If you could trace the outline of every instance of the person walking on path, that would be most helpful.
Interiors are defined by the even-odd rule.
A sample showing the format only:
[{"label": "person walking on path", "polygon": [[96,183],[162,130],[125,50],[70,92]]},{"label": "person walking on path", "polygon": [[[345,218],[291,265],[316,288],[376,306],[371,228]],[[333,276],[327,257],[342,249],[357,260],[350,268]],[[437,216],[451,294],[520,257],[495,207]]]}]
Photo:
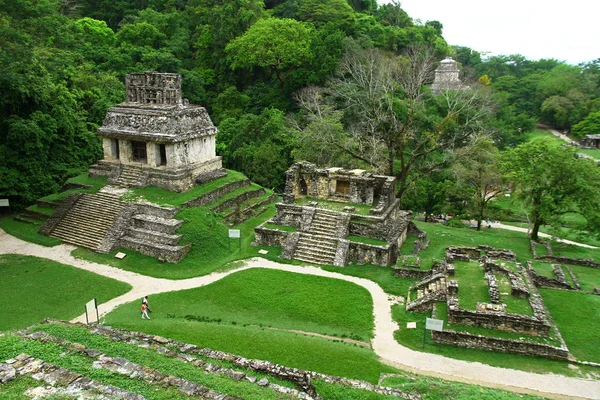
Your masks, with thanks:
[{"label": "person walking on path", "polygon": [[145,304],[147,308],[148,313],[149,312],[153,312],[152,311],[149,306],[148,301],[148,296],[145,296],[142,300],[142,304]]},{"label": "person walking on path", "polygon": [[147,303],[143,303],[141,307],[142,317],[142,319],[146,319],[144,318],[150,319],[150,317],[148,315],[148,308],[146,304]]}]

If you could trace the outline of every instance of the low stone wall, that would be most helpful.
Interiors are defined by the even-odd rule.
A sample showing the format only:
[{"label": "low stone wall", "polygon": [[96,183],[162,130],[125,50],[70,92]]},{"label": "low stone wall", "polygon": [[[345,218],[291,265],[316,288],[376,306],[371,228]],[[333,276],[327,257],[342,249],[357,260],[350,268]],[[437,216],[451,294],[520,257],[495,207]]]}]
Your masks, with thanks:
[{"label": "low stone wall", "polygon": [[55,210],[53,214],[40,226],[39,232],[45,235],[50,235],[50,234],[58,224],[60,221],[71,208],[80,197],[83,193],[74,193],[65,198]]},{"label": "low stone wall", "polygon": [[[276,206],[276,215],[272,218],[273,222],[278,224],[294,226],[300,229],[302,227],[303,215],[303,209],[308,207],[301,207],[293,204],[279,203]],[[314,215],[314,207],[312,210]]]},{"label": "low stone wall", "polygon": [[255,243],[257,244],[275,247],[283,247],[290,232],[268,228],[263,227],[265,226],[260,225],[254,229],[255,233]]},{"label": "low stone wall", "polygon": [[59,190],[59,192],[64,192],[68,190],[75,189],[90,189],[93,187],[89,185],[88,185],[70,182],[66,182]]},{"label": "low stone wall", "polygon": [[453,300],[449,300],[448,305],[448,320],[450,323],[466,325],[506,331],[521,332],[527,333],[532,335],[545,336],[549,334],[550,325],[546,322],[536,317],[530,317],[524,315],[490,311],[475,311],[463,309],[457,306]]},{"label": "low stone wall", "polygon": [[161,207],[153,204],[137,202],[132,204],[134,204],[136,208],[136,213],[149,215],[162,218],[168,219],[172,218],[179,212],[179,208],[173,207]]},{"label": "low stone wall", "polygon": [[229,193],[239,188],[249,186],[250,182],[248,179],[227,183],[214,190],[204,194],[198,197],[183,204],[183,207],[187,208],[192,207],[203,206],[211,203],[215,201],[224,195]]},{"label": "low stone wall", "polygon": [[236,196],[230,199],[224,201],[212,209],[213,211],[218,213],[228,209],[228,208],[235,207],[243,203],[244,201],[264,195],[266,192],[264,188],[260,188],[255,190],[247,191]]},{"label": "low stone wall", "polygon": [[397,260],[397,251],[394,253],[394,246],[397,250],[397,245],[380,246],[354,242],[349,242],[348,257],[348,261],[360,265],[371,264],[379,266],[389,266],[395,264]]},{"label": "low stone wall", "polygon": [[122,237],[119,241],[119,245],[122,247],[137,251],[143,254],[171,263],[177,263],[187,255],[191,246],[191,242],[183,246],[173,246],[158,244],[153,244],[151,247],[142,243],[132,241]]},{"label": "low stone wall", "polygon": [[403,268],[394,268],[394,274],[396,277],[400,277],[412,279],[424,279],[432,275],[433,272],[430,270],[422,270]]},{"label": "low stone wall", "polygon": [[600,268],[600,263],[595,262],[593,259],[576,258],[572,258],[560,256],[547,255],[545,256],[538,256],[534,258],[545,261],[552,261],[561,263],[577,265],[595,268]]},{"label": "low stone wall", "polygon": [[432,331],[432,340],[437,343],[454,345],[460,347],[519,354],[525,355],[545,357],[555,359],[564,360],[568,360],[569,350],[565,347],[556,347],[544,344],[485,336],[472,334],[465,332],[459,332],[451,330],[445,330],[443,331]]},{"label": "low stone wall", "polygon": [[195,179],[196,184],[201,185],[216,179],[227,176],[227,171],[223,168],[205,172],[199,174]]},{"label": "low stone wall", "polygon": [[278,195],[274,193],[267,198],[268,199],[263,200],[245,208],[239,212],[235,210],[226,215],[224,219],[235,224],[238,224],[245,221],[251,217],[259,214],[258,209],[261,207],[271,203],[277,199]]}]

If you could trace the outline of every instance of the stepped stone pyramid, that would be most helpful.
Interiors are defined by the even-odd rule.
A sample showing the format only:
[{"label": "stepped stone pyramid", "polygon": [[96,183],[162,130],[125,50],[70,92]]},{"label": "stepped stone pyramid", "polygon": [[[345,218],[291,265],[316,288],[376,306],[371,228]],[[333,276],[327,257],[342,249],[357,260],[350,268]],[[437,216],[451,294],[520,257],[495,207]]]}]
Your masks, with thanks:
[{"label": "stepped stone pyramid", "polygon": [[[286,173],[286,185],[283,202],[276,204],[277,214],[266,223],[277,225],[295,227],[297,231],[293,232],[286,228],[281,230],[267,227],[263,224],[255,228],[256,243],[282,247],[282,258],[298,260],[318,264],[344,266],[348,263],[369,264],[388,266],[396,263],[400,247],[406,237],[411,214],[399,209],[399,201],[395,196],[396,177],[375,175],[359,169],[347,170],[340,168],[318,168],[313,164],[306,162],[297,162]],[[349,236],[363,237],[362,242],[349,240]]]},{"label": "stepped stone pyramid", "polygon": [[215,152],[215,137],[217,130],[204,107],[189,104],[181,95],[181,76],[177,74],[148,72],[139,74],[129,74],[126,78],[126,101],[109,109],[103,124],[97,131],[103,142],[104,158],[89,168],[90,177],[107,177],[110,184],[117,188],[105,188],[96,194],[72,194],[59,205],[54,213],[40,229],[42,233],[59,238],[68,243],[105,253],[121,248],[131,249],[170,262],[177,262],[186,255],[190,245],[184,246],[176,245],[180,238],[176,231],[183,221],[173,219],[178,210],[141,203],[121,202],[117,194],[121,188],[155,186],[178,192],[188,190],[194,186],[226,175],[219,158]]}]

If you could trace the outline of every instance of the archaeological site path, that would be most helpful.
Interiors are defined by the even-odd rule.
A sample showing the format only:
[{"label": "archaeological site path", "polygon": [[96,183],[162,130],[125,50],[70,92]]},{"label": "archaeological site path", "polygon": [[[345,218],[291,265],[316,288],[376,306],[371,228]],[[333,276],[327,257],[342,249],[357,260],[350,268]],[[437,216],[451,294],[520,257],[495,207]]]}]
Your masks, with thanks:
[{"label": "archaeological site path", "polygon": [[[250,259],[242,267],[232,270],[184,280],[173,280],[153,278],[101,264],[89,262],[75,258],[70,254],[74,247],[70,245],[61,245],[50,248],[26,242],[9,235],[0,229],[0,254],[15,254],[28,255],[46,258],[127,283],[132,286],[132,291],[99,305],[99,314],[104,315],[119,305],[138,300],[145,295],[149,295],[204,286],[219,280],[231,274],[251,268],[267,268],[344,280],[361,286],[369,291],[373,299],[373,305],[375,326],[372,347],[374,351],[384,362],[401,369],[452,380],[522,392],[532,393],[553,398],[577,398],[600,399],[600,381],[587,380],[552,374],[538,374],[503,368],[493,367],[479,363],[452,359],[437,355],[415,351],[402,346],[394,339],[394,331],[401,329],[392,318],[391,309],[392,303],[387,294],[374,282],[364,279],[326,271],[315,267],[286,265],[259,258]],[[73,321],[84,322],[84,316],[80,316]]]}]

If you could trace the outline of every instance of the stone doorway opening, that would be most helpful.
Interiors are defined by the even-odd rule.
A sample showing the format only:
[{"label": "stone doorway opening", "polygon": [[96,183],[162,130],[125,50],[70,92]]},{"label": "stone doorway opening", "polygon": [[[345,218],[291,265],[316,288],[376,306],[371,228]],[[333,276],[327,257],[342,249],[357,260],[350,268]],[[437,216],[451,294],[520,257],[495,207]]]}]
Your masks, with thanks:
[{"label": "stone doorway opening", "polygon": [[299,184],[300,186],[300,194],[306,196],[308,191],[307,184],[305,180],[303,179],[301,179]]},{"label": "stone doorway opening", "polygon": [[133,141],[131,142],[132,148],[132,158],[134,162],[147,163],[147,153],[146,142]]}]

